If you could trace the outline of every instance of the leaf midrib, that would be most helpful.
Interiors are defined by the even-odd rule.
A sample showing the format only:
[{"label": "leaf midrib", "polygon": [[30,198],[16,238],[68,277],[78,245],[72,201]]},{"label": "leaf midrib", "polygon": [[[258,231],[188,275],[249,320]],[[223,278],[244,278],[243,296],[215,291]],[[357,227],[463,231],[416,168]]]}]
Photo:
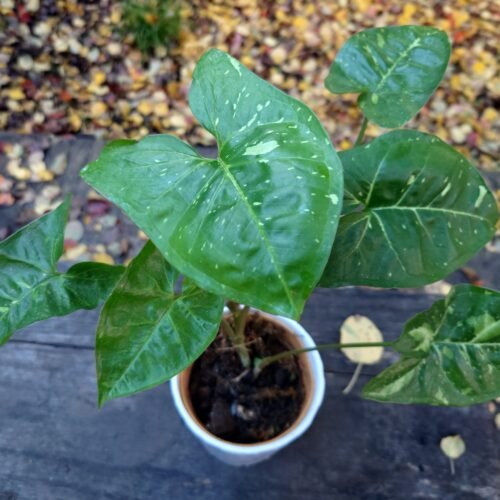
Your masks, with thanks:
[{"label": "leaf midrib", "polygon": [[[158,328],[162,323],[164,319],[171,311],[174,305],[179,301],[184,301],[202,292],[202,290],[197,290],[193,292],[185,295],[180,295],[176,296],[165,292],[160,294],[161,295],[171,299],[170,303],[166,307],[165,311],[161,315],[158,320],[153,323],[150,334],[134,357],[130,361],[122,372],[120,376],[109,388],[106,392],[106,396],[111,396],[113,392],[121,382],[123,378],[128,372],[133,364],[135,364],[145,349],[149,344],[154,336],[157,332]],[[182,348],[185,350],[184,346],[181,341]],[[175,327],[173,327],[174,331]]]},{"label": "leaf midrib", "polygon": [[[11,301],[6,310],[0,317],[0,321],[4,322],[4,319],[10,314],[13,305],[16,305],[23,301],[28,295],[32,294],[34,290],[42,286],[51,280],[55,278],[59,278],[65,276],[61,273],[56,272],[49,275],[48,274],[42,280],[37,282],[34,286],[31,286],[26,289],[26,292],[16,299]],[[12,330],[7,328],[7,338],[12,334]],[[0,346],[3,342],[0,336]]]},{"label": "leaf midrib", "polygon": [[294,313],[296,313],[296,307],[292,297],[291,292],[286,282],[283,277],[283,272],[281,268],[278,264],[276,256],[266,234],[263,230],[259,220],[256,214],[252,208],[247,198],[241,188],[239,184],[231,173],[229,168],[221,158],[218,158],[219,163],[222,167],[224,173],[235,189],[246,208],[261,237],[265,247],[270,257],[272,263],[275,268],[278,278],[282,285]]},{"label": "leaf midrib", "polygon": [[419,45],[423,37],[417,36],[415,40],[396,58],[394,62],[389,68],[387,72],[381,79],[374,89],[367,91],[373,94],[377,94],[382,86],[394,71],[401,61],[407,57],[411,50]]}]

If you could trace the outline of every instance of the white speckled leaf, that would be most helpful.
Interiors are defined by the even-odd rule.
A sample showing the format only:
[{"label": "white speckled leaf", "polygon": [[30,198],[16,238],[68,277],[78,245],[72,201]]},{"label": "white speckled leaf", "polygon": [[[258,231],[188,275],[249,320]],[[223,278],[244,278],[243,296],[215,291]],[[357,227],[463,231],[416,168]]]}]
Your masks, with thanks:
[{"label": "white speckled leaf", "polygon": [[139,225],[173,266],[191,278],[201,287],[218,295],[274,313],[298,318],[306,300],[320,277],[329,255],[340,213],[343,181],[340,162],[321,124],[307,107],[259,78],[230,56],[218,50],[210,50],[202,57],[195,70],[190,95],[190,105],[196,117],[218,139],[219,157],[215,159],[204,158],[188,145],[171,136],[151,136],[139,142],[118,141],[105,148],[97,161],[89,165],[81,174],[86,181],[119,206]]},{"label": "white speckled leaf", "polygon": [[0,243],[0,345],[6,342],[16,330],[41,320],[56,316],[63,316],[79,309],[93,309],[106,298],[123,271],[123,266],[113,266],[91,262],[84,262],[73,265],[65,274],[57,271],[56,264],[63,252],[64,236],[64,228],[70,208],[70,198],[66,199],[59,207],[22,228]]},{"label": "white speckled leaf", "polygon": [[436,137],[414,131],[402,130],[388,133],[363,146],[340,153],[344,167],[345,183],[344,213],[341,218],[330,260],[321,281],[321,286],[364,285],[382,287],[417,287],[442,279],[463,264],[488,242],[494,233],[498,214],[494,198],[476,169],[459,153]]},{"label": "white speckled leaf", "polygon": [[223,299],[201,289],[185,278],[180,292],[176,292],[175,287],[179,275],[149,241],[136,258],[132,261],[103,307],[98,324],[96,340],[96,357],[100,405],[108,400],[132,394],[159,385],[183,370],[195,361],[213,340],[219,328],[224,304]]},{"label": "white speckled leaf", "polygon": [[443,77],[450,55],[450,44],[446,33],[435,28],[420,26],[400,26],[365,30],[351,37],[341,49],[330,69],[325,85],[333,93],[360,93],[358,103],[368,119],[383,127],[394,128],[401,126],[415,115],[430,97]]},{"label": "white speckled leaf", "polygon": [[402,359],[371,380],[363,389],[363,397],[381,402],[461,406],[485,402],[500,396],[500,293],[468,285],[458,285],[452,290],[445,300],[439,300],[428,310],[418,314],[406,324],[402,335],[394,345],[395,349],[402,354]]}]

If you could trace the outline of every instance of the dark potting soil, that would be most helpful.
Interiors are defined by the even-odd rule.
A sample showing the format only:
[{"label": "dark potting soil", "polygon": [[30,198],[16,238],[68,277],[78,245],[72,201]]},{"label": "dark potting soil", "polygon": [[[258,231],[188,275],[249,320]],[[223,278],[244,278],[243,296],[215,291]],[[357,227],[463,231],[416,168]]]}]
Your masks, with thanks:
[{"label": "dark potting soil", "polygon": [[[221,331],[218,336],[201,357],[195,362],[190,376],[189,389],[196,415],[209,432],[225,440],[240,443],[256,443],[271,439],[287,430],[298,417],[305,399],[305,391],[301,368],[296,357],[287,357],[266,367],[255,377],[252,370],[245,371],[236,352]],[[293,348],[284,341],[284,328],[256,313],[248,315],[245,333],[246,341],[253,363],[255,359],[276,354]]]}]

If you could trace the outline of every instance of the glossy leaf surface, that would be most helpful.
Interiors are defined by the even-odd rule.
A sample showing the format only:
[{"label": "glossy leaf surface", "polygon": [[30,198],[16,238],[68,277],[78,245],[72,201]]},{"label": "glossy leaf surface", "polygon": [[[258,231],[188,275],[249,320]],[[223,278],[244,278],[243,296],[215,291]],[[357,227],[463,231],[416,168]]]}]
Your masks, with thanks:
[{"label": "glossy leaf surface", "polygon": [[96,263],[80,263],[73,266],[65,273],[61,273],[56,270],[56,264],[63,251],[64,237],[64,227],[67,219],[70,203],[68,198],[58,208],[21,229],[0,243],[0,344],[5,343],[16,330],[35,322],[55,316],[62,316],[79,309],[94,309],[109,293],[124,270],[119,266],[112,266]]},{"label": "glossy leaf surface", "polygon": [[97,331],[96,354],[99,394],[99,403],[150,388],[166,381],[187,367],[198,358],[215,337],[222,317],[223,299],[202,290],[188,280],[184,280],[181,292],[176,293],[175,286],[180,274],[171,267],[152,243],[148,242],[138,256],[131,262],[102,310]]},{"label": "glossy leaf surface", "polygon": [[382,127],[391,128],[399,127],[412,118],[426,102],[434,91],[443,77],[450,55],[450,44],[446,33],[435,28],[420,26],[400,26],[398,27],[374,28],[359,33],[350,38],[341,49],[330,69],[325,85],[333,93],[360,93],[358,103],[367,118]]},{"label": "glossy leaf surface", "polygon": [[298,318],[307,298],[319,279],[328,258],[339,217],[343,183],[340,163],[327,135],[314,114],[305,106],[259,78],[230,56],[217,50],[211,50],[202,57],[196,68],[190,93],[190,105],[196,117],[218,140],[219,159],[203,158],[191,147],[172,136],[162,135],[148,137],[139,142],[117,141],[105,148],[98,160],[87,167],[81,174],[89,184],[122,208],[151,239],[169,262],[201,287],[218,295],[274,313]]},{"label": "glossy leaf surface", "polygon": [[428,310],[418,314],[406,324],[402,335],[393,347],[402,354],[401,360],[382,372],[365,386],[363,392],[364,397],[382,402],[405,403],[421,403],[435,405],[468,405],[487,401],[500,396],[500,293],[467,285],[459,285],[452,290],[445,300],[439,300]]},{"label": "glossy leaf surface", "polygon": [[388,133],[363,146],[340,153],[344,167],[345,183],[344,213],[341,219],[330,260],[321,281],[321,286],[364,285],[382,287],[417,287],[443,278],[471,258],[494,234],[498,214],[494,198],[476,169],[459,153],[436,137],[410,130],[401,130]]}]

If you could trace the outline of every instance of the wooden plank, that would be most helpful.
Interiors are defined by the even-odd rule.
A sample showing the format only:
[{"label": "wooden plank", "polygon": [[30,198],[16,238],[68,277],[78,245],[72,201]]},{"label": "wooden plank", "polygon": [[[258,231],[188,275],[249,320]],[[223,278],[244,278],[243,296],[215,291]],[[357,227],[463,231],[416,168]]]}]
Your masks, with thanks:
[{"label": "wooden plank", "polygon": [[[340,390],[348,381],[347,375],[328,374],[326,400],[314,425],[305,436],[269,461],[249,469],[234,469],[220,463],[208,455],[181,422],[169,397],[167,386],[107,404],[102,410],[97,410],[93,354],[89,349],[11,344],[0,349],[0,422],[0,498],[49,500],[128,499],[152,498],[221,500],[344,499],[362,498],[381,499],[495,499],[500,491],[498,432],[485,405],[462,409],[383,405],[361,400],[356,392],[343,397]],[[451,478],[447,460],[438,448],[441,437],[458,432],[463,436],[468,450],[456,465],[457,475]]]},{"label": "wooden plank", "polygon": [[[401,332],[405,322],[413,315],[427,308],[440,297],[427,294],[406,294],[390,290],[385,291],[355,288],[347,288],[334,290],[319,289],[314,292],[306,307],[301,322],[318,343],[329,343],[338,341],[340,326],[347,316],[354,314],[368,315],[381,329],[388,340],[396,339]],[[71,315],[61,318],[56,318],[33,325],[17,333],[12,342],[31,342],[94,349],[94,334],[98,319],[98,311],[79,311]],[[327,351],[322,354],[327,371],[352,373],[355,366],[337,351]],[[377,373],[397,358],[392,351],[386,350],[383,361],[375,367],[365,367],[365,373]]]}]

